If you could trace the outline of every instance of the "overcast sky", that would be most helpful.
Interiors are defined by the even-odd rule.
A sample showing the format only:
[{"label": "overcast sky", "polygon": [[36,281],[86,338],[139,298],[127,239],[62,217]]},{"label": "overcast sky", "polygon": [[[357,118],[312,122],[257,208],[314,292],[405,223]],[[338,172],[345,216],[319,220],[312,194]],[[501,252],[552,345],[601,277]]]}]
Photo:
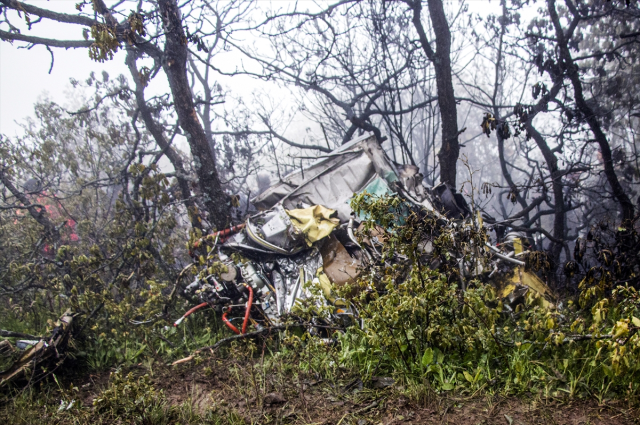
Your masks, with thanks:
[{"label": "overcast sky", "polygon": [[[19,44],[12,45],[4,41],[0,41],[0,133],[12,136],[20,129],[15,123],[32,114],[34,102],[45,95],[58,101],[66,98],[65,92],[70,87],[69,78],[86,79],[90,72],[106,70],[114,76],[125,71],[123,58],[119,55],[116,60],[101,64],[89,60],[87,49],[68,50],[54,49],[55,61],[50,74],[51,56],[44,46],[36,46],[29,50],[16,48]],[[21,27],[22,32],[30,35],[45,36],[54,34],[57,39],[82,39],[82,27],[77,25],[60,25],[44,19],[30,31]],[[29,3],[60,12],[74,13],[77,0],[68,0],[38,1],[28,0]]]},{"label": "overcast sky", "polygon": [[[99,64],[89,59],[87,49],[52,49],[55,60],[50,73],[51,63],[51,55],[44,46],[36,46],[29,50],[16,48],[19,43],[12,45],[4,41],[0,41],[0,133],[13,136],[20,131],[18,123],[33,113],[33,104],[39,100],[47,97],[65,106],[72,107],[68,102],[68,96],[70,92],[70,78],[84,81],[92,71],[100,74],[104,69],[113,77],[122,74],[129,76],[124,62],[124,52],[118,52],[113,60]],[[22,32],[37,36],[50,36],[54,34],[57,39],[82,40],[82,27],[78,25],[58,24],[44,20],[29,31],[25,25]],[[79,0],[28,0],[29,3],[60,12],[76,13],[75,5]],[[469,4],[472,10],[483,13],[499,13],[499,1],[471,0]],[[245,81],[237,85],[234,80],[233,88],[236,94],[239,88],[248,93],[262,83]],[[294,127],[303,127],[302,123],[292,123]]]}]

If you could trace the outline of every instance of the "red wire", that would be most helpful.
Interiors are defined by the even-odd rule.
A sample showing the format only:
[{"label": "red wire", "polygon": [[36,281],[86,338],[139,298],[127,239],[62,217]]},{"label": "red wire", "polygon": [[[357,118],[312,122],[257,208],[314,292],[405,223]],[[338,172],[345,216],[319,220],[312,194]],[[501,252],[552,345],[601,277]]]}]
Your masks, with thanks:
[{"label": "red wire", "polygon": [[183,316],[185,318],[187,317],[199,309],[208,306],[208,303],[204,302],[194,307],[185,313]]},{"label": "red wire", "polygon": [[175,321],[177,322],[173,325],[176,326],[184,319],[199,309],[203,308],[209,305],[205,302],[196,306],[189,310],[181,317],[179,321]]},{"label": "red wire", "polygon": [[[219,235],[219,242],[224,243],[227,239],[229,237],[234,233],[240,230],[245,227],[245,223],[235,226],[210,234],[209,237],[214,238]],[[198,248],[203,241],[204,241],[205,237],[203,237],[194,242],[193,247],[194,249]],[[190,251],[190,255],[193,255],[193,252]]]},{"label": "red wire", "polygon": [[239,334],[240,334],[240,332],[227,318],[227,313],[229,312],[225,312],[222,316],[222,319],[226,326],[230,328],[234,333]]},{"label": "red wire", "polygon": [[[253,300],[253,290],[249,285],[245,285],[249,291],[249,297],[246,310],[242,328],[242,334],[245,334],[248,323]],[[228,310],[222,316],[223,323],[232,330],[235,334],[241,334],[241,332],[228,320],[227,316]]]},{"label": "red wire", "polygon": [[252,307],[253,295],[253,291],[250,285],[245,285],[246,287],[249,291],[249,297],[246,310],[242,328],[242,333],[245,334],[249,319],[251,307]]},{"label": "red wire", "polygon": [[236,232],[240,230],[245,227],[245,223],[242,223],[242,224],[214,233],[210,236],[214,237],[219,234],[219,240],[221,243],[225,242],[227,238],[231,236],[231,234]]}]

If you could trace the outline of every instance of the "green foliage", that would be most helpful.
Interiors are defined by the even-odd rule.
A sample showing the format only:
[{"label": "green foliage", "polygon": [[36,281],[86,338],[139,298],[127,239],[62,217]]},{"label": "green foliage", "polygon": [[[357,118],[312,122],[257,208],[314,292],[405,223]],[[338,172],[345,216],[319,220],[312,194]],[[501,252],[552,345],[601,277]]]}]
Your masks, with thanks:
[{"label": "green foliage", "polygon": [[167,419],[165,413],[165,406],[162,391],[156,391],[151,383],[148,375],[136,379],[131,372],[125,377],[117,372],[111,375],[110,386],[92,402],[96,413],[108,419],[114,419],[118,418],[132,424],[157,424],[166,423],[163,418]]},{"label": "green foliage", "polygon": [[[93,43],[89,48],[89,56],[93,61],[102,62],[113,59],[114,55],[120,48],[122,39],[131,44],[135,43],[137,35],[145,36],[146,32],[144,26],[144,17],[140,14],[132,11],[127,20],[130,27],[123,30],[121,34],[118,34],[118,29],[112,26],[101,23],[97,23],[91,27],[90,34],[93,39]],[[84,37],[88,40],[89,36],[88,32],[84,32]]]},{"label": "green foliage", "polygon": [[463,228],[459,230],[446,229],[440,233],[433,232],[431,218],[419,218],[416,212],[404,213],[407,224],[401,224],[397,217],[400,200],[392,198],[376,198],[364,193],[354,199],[353,210],[368,215],[367,229],[384,229],[385,250],[405,255],[406,260],[373,264],[359,275],[360,296],[354,298],[364,323],[361,329],[354,327],[340,337],[340,358],[344,366],[357,368],[363,376],[371,378],[373,374],[392,373],[411,386],[424,384],[436,391],[474,392],[481,389],[508,393],[537,392],[548,395],[567,393],[572,396],[637,396],[640,367],[640,337],[637,332],[640,324],[640,301],[637,290],[630,286],[617,286],[606,299],[604,291],[585,308],[570,299],[563,308],[546,310],[540,306],[532,294],[513,312],[504,309],[491,284],[478,281],[465,282],[465,289],[461,290],[457,277],[429,268],[435,258],[421,254],[417,246],[427,238],[433,241],[435,256],[440,256],[446,270],[447,256],[462,255],[483,263],[483,251],[472,248],[483,241],[483,229]]},{"label": "green foliage", "polygon": [[125,375],[118,372],[111,374],[111,379],[107,387],[98,393],[91,406],[85,406],[78,398],[78,388],[72,385],[68,390],[58,384],[58,389],[48,386],[39,391],[30,391],[22,392],[4,402],[0,410],[0,420],[17,425],[30,425],[36,423],[42,423],[62,425],[107,424],[130,424],[153,425],[175,424],[194,425],[215,425],[230,424],[241,425],[246,422],[232,409],[219,409],[215,407],[197,411],[193,408],[192,400],[188,399],[178,404],[170,404],[163,390],[158,390],[149,375],[137,377],[130,373]]},{"label": "green foliage", "polygon": [[[179,333],[170,325],[180,315],[174,311],[179,278],[189,278],[179,272],[190,262],[183,242],[189,235],[181,203],[175,198],[173,183],[158,169],[157,160],[135,162],[136,149],[152,150],[153,142],[146,134],[135,133],[121,108],[111,108],[106,102],[95,111],[70,116],[57,104],[43,103],[36,106],[37,122],[28,123],[23,138],[0,140],[3,169],[29,202],[38,205],[34,214],[21,207],[22,202],[11,196],[4,197],[0,214],[0,328],[37,335],[48,335],[60,315],[68,308],[79,315],[76,321],[76,357],[80,364],[96,370],[163,357],[169,360],[219,339],[219,326],[209,313],[200,313],[183,325]],[[37,214],[44,216],[58,231],[59,235],[44,233]],[[92,75],[89,83],[116,91],[122,82],[97,81]],[[182,313],[190,303],[177,307]]]}]

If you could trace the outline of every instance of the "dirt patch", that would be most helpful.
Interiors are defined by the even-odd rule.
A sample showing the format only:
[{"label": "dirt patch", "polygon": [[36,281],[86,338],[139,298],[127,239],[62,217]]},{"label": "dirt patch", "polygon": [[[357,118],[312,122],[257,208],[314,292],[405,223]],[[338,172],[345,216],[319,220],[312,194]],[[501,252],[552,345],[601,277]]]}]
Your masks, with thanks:
[{"label": "dirt patch", "polygon": [[[638,410],[623,401],[610,401],[600,404],[595,400],[548,399],[538,397],[508,398],[488,395],[466,398],[449,395],[440,395],[420,404],[413,402],[394,385],[374,389],[374,385],[364,385],[357,380],[337,383],[315,379],[296,378],[273,375],[257,376],[257,369],[246,363],[211,358],[172,367],[164,366],[154,367],[152,371],[139,367],[132,370],[136,374],[149,373],[156,388],[163,390],[167,403],[172,406],[187,405],[196,413],[202,415],[211,410],[222,413],[231,413],[248,424],[324,424],[328,425],[453,424],[457,425],[478,424],[525,425],[542,424],[631,424],[640,422]],[[81,399],[87,407],[96,395],[108,384],[108,372],[100,375],[92,375],[87,383],[79,385]]]}]

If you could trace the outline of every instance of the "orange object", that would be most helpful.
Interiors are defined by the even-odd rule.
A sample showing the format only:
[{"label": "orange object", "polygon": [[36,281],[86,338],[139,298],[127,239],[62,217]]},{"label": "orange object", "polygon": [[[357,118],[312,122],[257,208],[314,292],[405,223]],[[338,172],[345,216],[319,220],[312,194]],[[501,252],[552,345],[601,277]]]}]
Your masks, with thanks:
[{"label": "orange object", "polygon": [[242,223],[242,224],[225,229],[214,233],[210,235],[210,236],[214,238],[219,235],[219,240],[221,243],[226,241],[226,239],[234,233],[235,233],[245,227],[245,223]]},{"label": "orange object", "polygon": [[[236,226],[231,227],[211,234],[207,236],[203,237],[199,239],[193,243],[193,249],[199,248],[204,239],[208,237],[215,239],[216,236],[219,236],[219,242],[224,243],[228,237],[245,227],[245,222]],[[190,250],[188,255],[194,256],[194,253]]]},{"label": "orange object", "polygon": [[227,313],[229,312],[225,312],[222,316],[222,320],[228,328],[229,327],[234,333],[239,334],[240,334],[240,332],[227,318]]},{"label": "orange object", "polygon": [[174,321],[174,326],[176,326],[176,327],[187,317],[199,309],[203,308],[209,305],[205,302],[194,307],[188,311],[179,319],[175,322]]}]

